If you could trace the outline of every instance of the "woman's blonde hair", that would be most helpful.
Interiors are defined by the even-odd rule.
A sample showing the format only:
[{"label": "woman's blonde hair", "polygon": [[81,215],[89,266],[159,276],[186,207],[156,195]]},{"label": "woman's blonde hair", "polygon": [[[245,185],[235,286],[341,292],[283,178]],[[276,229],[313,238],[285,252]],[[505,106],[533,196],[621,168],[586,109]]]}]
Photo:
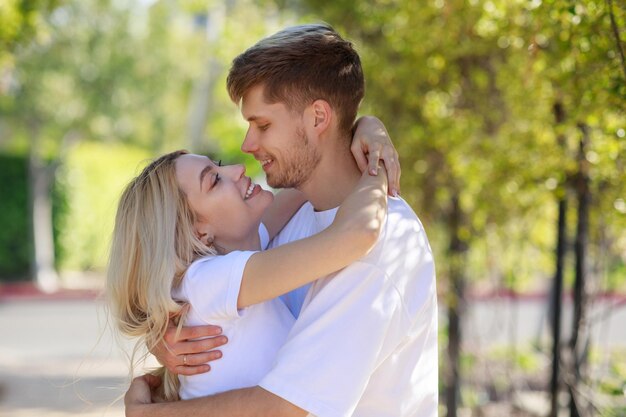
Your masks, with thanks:
[{"label": "woman's blonde hair", "polygon": [[[178,157],[188,152],[176,150],[153,161],[123,191],[117,211],[107,274],[107,293],[110,310],[119,330],[126,336],[139,338],[131,357],[131,375],[135,364],[136,351],[144,345],[150,350],[162,341],[170,319],[181,316],[184,308],[170,297],[172,288],[179,285],[189,265],[199,257],[215,255],[215,251],[200,240],[193,229],[196,217],[177,181],[175,164]],[[163,377],[162,396],[168,400],[178,399],[179,382],[177,376],[159,368],[155,373]]]}]

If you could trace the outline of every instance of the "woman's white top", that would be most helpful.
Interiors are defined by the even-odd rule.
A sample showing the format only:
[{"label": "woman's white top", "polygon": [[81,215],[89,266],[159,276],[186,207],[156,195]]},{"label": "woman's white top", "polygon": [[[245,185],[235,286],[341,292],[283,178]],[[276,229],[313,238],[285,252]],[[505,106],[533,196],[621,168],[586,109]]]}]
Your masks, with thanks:
[{"label": "woman's white top", "polygon": [[[240,309],[236,308],[243,273],[246,263],[254,251],[236,251],[228,254],[199,259],[190,266],[180,286],[172,291],[173,298],[191,304],[184,326],[193,326],[209,324],[220,326],[228,340],[227,344],[219,348],[223,354],[223,358],[210,362],[211,370],[207,373],[191,376],[179,376],[181,387],[179,393],[182,399],[187,399],[209,395],[233,389],[256,386],[272,367],[278,351],[282,346],[295,320],[292,314],[280,299],[275,299]],[[261,230],[262,236],[266,247],[265,230]]]}]

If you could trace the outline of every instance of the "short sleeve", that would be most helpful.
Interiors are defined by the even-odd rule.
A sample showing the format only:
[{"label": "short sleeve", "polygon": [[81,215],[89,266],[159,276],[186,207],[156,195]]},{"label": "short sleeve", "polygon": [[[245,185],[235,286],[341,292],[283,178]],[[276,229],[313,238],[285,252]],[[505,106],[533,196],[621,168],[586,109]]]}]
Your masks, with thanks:
[{"label": "short sleeve", "polygon": [[269,237],[269,233],[266,227],[263,223],[260,223],[259,228],[259,234],[260,240],[261,250],[265,250],[268,248],[270,240]]},{"label": "short sleeve", "polygon": [[184,278],[182,284],[181,299],[189,302],[200,317],[208,323],[212,323],[217,319],[237,318],[240,316],[237,306],[237,302],[244,270],[248,260],[256,251],[235,251],[228,254],[202,259],[192,264]]},{"label": "short sleeve", "polygon": [[366,387],[373,370],[377,367],[383,344],[398,336],[389,330],[401,315],[401,301],[391,282],[387,280],[384,271],[374,265],[357,262],[331,278],[321,280],[313,284],[310,302],[302,311],[275,363],[274,367],[259,385],[269,391],[319,417],[349,417],[354,410]]}]

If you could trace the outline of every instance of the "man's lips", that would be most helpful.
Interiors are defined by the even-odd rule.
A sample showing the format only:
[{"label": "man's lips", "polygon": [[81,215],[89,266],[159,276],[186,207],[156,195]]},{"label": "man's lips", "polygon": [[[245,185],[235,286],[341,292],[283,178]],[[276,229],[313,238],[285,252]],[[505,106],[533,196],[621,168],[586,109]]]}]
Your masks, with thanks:
[{"label": "man's lips", "polygon": [[270,158],[265,158],[267,159],[258,159],[259,162],[264,170],[266,170],[273,164],[274,160]]}]

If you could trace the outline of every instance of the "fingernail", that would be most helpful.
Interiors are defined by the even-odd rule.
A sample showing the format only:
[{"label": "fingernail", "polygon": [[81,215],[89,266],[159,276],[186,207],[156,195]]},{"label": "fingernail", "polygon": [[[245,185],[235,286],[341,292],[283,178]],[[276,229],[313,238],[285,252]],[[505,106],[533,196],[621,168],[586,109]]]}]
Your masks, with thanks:
[{"label": "fingernail", "polygon": [[392,191],[392,195],[397,198],[399,195],[398,191],[394,189]]},{"label": "fingernail", "polygon": [[371,169],[370,172],[371,175],[377,175],[377,170],[375,169]]}]

